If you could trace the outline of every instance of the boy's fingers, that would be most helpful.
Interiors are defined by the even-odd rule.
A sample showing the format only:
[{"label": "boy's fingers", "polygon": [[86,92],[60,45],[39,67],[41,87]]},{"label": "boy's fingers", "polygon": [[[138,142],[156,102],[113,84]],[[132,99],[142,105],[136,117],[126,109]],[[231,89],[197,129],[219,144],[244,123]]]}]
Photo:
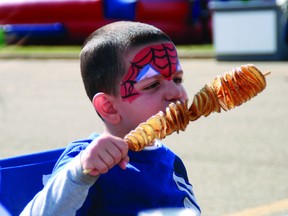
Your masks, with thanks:
[{"label": "boy's fingers", "polygon": [[114,160],[114,164],[113,166],[117,164],[123,169],[126,169],[126,167],[129,161],[128,152],[128,148],[129,150],[127,143],[126,143],[121,139],[114,141],[112,145],[107,146],[107,151],[111,156]]},{"label": "boy's fingers", "polygon": [[107,149],[108,151],[114,159],[116,164],[118,164],[122,158],[126,157],[126,156],[128,153],[128,145],[124,142],[121,140],[120,142],[116,142],[108,148]]},{"label": "boy's fingers", "polygon": [[[103,155],[102,157],[98,154],[91,155],[91,153],[87,153],[85,149],[85,153],[81,155],[82,166],[84,170],[84,174],[89,174],[94,176],[105,173],[106,172],[110,169],[109,168],[107,164],[111,162],[107,162],[108,160],[106,159],[103,160]],[[112,163],[114,163],[113,159],[109,160],[112,161]],[[110,155],[109,157],[111,157]]]},{"label": "boy's fingers", "polygon": [[127,165],[129,162],[129,157],[127,156],[121,160],[119,164],[120,168],[124,170],[126,169]]},{"label": "boy's fingers", "polygon": [[86,169],[84,173],[88,170],[90,175],[97,175],[105,173],[114,166],[119,164],[122,169],[125,169],[128,162],[129,162],[128,151],[128,145],[120,138],[116,138],[114,136],[112,140],[106,137],[103,139],[98,141],[96,145],[91,145],[83,152],[85,153],[81,156],[83,169]]},{"label": "boy's fingers", "polygon": [[105,164],[108,168],[109,169],[113,167],[114,165],[120,161],[120,159],[117,159],[115,155],[116,154],[116,155],[120,155],[119,149],[118,151],[117,149],[118,153],[118,154],[116,153],[111,153],[111,149],[106,149],[98,155],[99,160]]},{"label": "boy's fingers", "polygon": [[127,154],[129,149],[129,147],[127,143],[125,142],[124,141],[124,140],[119,138],[119,140],[114,143],[119,149],[121,152],[123,156]]}]

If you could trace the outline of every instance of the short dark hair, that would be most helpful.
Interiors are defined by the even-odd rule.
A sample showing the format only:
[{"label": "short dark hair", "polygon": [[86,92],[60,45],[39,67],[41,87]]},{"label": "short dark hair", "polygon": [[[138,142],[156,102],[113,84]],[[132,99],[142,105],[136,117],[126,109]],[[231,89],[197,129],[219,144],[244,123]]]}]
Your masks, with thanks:
[{"label": "short dark hair", "polygon": [[118,93],[120,83],[126,72],[123,60],[123,56],[129,52],[132,48],[149,43],[164,41],[171,41],[168,35],[167,35],[159,29],[151,25],[138,22],[126,21],[118,21],[99,28],[86,39],[80,54],[80,63],[81,73],[86,92],[90,100],[92,101],[95,94],[99,92],[103,92],[114,96],[118,96],[119,92]]}]

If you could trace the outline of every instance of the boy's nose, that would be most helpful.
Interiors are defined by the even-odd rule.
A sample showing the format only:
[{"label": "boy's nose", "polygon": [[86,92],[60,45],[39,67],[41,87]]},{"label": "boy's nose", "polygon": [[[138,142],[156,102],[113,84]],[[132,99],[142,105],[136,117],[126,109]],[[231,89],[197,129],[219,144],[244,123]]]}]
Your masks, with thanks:
[{"label": "boy's nose", "polygon": [[172,80],[170,81],[168,81],[166,87],[165,92],[165,96],[166,100],[172,101],[177,100],[178,100],[182,97],[183,93],[182,90],[181,85],[177,84]]}]

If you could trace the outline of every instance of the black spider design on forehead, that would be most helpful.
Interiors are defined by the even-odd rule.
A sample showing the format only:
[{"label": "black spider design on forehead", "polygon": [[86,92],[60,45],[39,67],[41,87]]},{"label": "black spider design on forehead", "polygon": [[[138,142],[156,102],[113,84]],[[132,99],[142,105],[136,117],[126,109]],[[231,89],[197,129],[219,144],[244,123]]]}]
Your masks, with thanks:
[{"label": "black spider design on forehead", "polygon": [[142,57],[141,55],[142,58],[138,60],[138,58],[131,62],[131,66],[133,70],[137,73],[136,77],[137,77],[141,69],[148,64],[149,64],[154,67],[153,68],[157,70],[166,77],[172,76],[173,71],[174,73],[176,69],[178,64],[178,58],[177,54],[176,49],[172,44],[161,44],[161,46],[153,47],[151,47],[149,51]]},{"label": "black spider design on forehead", "polygon": [[137,77],[142,69],[147,65],[149,65],[157,71],[166,78],[171,78],[171,75],[176,72],[179,64],[177,53],[175,46],[171,43],[165,43],[158,45],[154,46],[150,46],[140,51],[135,57],[131,63],[131,65],[127,74],[124,78],[121,87],[121,94],[122,98],[126,98],[140,94],[135,90],[134,86],[137,81]]}]

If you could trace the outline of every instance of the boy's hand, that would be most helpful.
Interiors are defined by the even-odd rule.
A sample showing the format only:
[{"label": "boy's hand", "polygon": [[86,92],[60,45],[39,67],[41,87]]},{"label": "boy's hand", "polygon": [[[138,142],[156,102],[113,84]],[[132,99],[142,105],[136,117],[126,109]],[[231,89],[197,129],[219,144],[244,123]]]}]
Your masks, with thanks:
[{"label": "boy's hand", "polygon": [[105,173],[110,169],[116,165],[119,165],[122,169],[126,169],[126,166],[129,161],[128,152],[128,145],[121,138],[110,135],[102,135],[91,143],[84,151],[81,156],[81,163],[84,170],[91,170],[88,175],[96,176]]}]

